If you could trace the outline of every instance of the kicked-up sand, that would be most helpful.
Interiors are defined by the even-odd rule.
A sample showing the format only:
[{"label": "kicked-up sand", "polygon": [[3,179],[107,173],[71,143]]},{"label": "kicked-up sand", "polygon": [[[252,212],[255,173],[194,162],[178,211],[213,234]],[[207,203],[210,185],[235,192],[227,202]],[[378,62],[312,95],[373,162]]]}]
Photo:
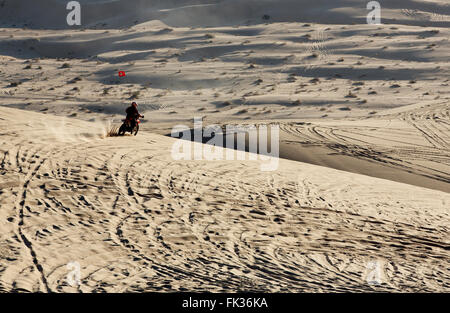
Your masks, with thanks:
[{"label": "kicked-up sand", "polygon": [[[444,1],[399,1],[382,5],[382,25],[366,24],[367,6],[359,1],[198,1],[170,1],[150,6],[138,1],[81,1],[82,26],[67,26],[65,1],[3,1],[0,8],[0,292],[149,292],[153,291],[368,292],[448,292],[450,288],[449,250],[450,206],[450,62],[450,6]],[[279,125],[279,160],[274,171],[261,171],[262,160],[232,160],[176,160],[171,150],[177,139],[167,136],[177,124],[192,127],[194,118],[203,118],[203,125]],[[112,128],[120,126],[125,108],[135,100],[144,116],[138,136],[107,136]]]}]

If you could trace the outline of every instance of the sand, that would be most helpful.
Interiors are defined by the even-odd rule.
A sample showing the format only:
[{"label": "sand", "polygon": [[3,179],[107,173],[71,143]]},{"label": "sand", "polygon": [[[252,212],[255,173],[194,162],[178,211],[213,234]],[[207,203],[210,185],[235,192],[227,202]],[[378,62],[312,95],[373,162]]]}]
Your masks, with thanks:
[{"label": "sand", "polygon": [[[83,26],[68,27],[65,23],[65,1],[7,1],[0,3],[0,116],[0,292],[39,292],[250,291],[275,292],[450,292],[449,248],[450,206],[450,62],[450,8],[445,1],[397,1],[393,4],[383,4],[383,25],[366,25],[367,9],[357,1],[277,1],[165,1],[149,6],[140,1],[82,2]],[[261,172],[261,161],[238,161],[174,160],[170,150],[176,140],[167,136],[175,125],[192,126],[194,117],[203,117],[203,124],[277,124],[280,129],[280,158],[276,171]],[[138,136],[107,137],[112,126],[119,126],[130,101],[137,101],[144,116]],[[71,261],[80,265],[80,284],[70,285],[67,278]],[[368,284],[372,261],[380,267],[379,284]]]}]

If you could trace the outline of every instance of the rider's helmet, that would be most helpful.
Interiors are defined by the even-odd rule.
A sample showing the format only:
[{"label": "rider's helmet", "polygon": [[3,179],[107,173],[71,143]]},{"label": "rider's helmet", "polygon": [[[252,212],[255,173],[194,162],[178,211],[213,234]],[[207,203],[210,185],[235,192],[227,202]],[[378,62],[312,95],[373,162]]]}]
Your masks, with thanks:
[{"label": "rider's helmet", "polygon": [[132,102],[132,106],[137,107],[139,105],[135,102]]}]

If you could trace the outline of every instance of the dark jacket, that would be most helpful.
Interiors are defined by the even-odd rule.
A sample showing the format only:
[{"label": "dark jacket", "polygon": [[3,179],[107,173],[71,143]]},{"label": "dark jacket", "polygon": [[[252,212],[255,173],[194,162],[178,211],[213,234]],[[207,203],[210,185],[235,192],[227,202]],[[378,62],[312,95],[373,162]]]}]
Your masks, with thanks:
[{"label": "dark jacket", "polygon": [[135,119],[139,117],[140,115],[137,109],[137,108],[132,105],[126,109],[127,119]]}]

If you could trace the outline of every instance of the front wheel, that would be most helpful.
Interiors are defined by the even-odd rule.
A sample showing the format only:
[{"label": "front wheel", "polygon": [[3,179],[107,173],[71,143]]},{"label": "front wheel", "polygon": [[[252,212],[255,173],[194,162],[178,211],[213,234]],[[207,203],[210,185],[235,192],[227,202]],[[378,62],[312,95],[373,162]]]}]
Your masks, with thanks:
[{"label": "front wheel", "polygon": [[135,129],[134,136],[136,136],[139,130],[139,124],[136,124]]}]

